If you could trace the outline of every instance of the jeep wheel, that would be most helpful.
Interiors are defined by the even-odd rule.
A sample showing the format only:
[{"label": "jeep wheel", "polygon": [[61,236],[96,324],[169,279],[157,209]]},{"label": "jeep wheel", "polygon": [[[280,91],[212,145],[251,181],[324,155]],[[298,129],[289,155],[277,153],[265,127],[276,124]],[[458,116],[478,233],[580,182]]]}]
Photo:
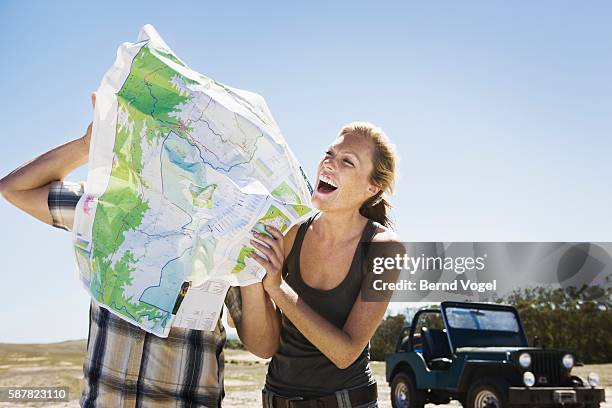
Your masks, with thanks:
[{"label": "jeep wheel", "polygon": [[392,408],[424,408],[425,392],[416,389],[416,386],[412,376],[407,373],[401,372],[394,376],[391,385],[391,392]]},{"label": "jeep wheel", "polygon": [[470,387],[467,396],[466,403],[466,408],[508,408],[506,393],[508,386],[500,381],[479,381]]}]

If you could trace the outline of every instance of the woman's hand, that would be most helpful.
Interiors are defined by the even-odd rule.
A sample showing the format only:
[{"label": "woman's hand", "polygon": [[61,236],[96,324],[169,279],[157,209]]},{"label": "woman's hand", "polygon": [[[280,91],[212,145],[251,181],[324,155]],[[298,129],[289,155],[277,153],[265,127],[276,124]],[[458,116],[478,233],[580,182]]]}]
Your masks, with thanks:
[{"label": "woman's hand", "polygon": [[[272,235],[272,238],[268,236],[254,232],[253,235],[256,239],[250,239],[251,244],[265,254],[265,258],[254,252],[250,256],[266,269],[266,275],[262,281],[264,289],[268,292],[278,288],[282,282],[282,272],[284,261],[283,235],[279,230],[271,226],[265,226],[266,231]],[[264,245],[256,240],[261,241],[267,245]]]}]

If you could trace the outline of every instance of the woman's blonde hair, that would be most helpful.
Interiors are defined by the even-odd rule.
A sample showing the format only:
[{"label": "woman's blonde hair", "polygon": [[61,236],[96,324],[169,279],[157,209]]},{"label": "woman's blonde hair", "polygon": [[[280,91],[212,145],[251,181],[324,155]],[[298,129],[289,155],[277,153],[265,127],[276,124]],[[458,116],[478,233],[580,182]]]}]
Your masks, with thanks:
[{"label": "woman's blonde hair", "polygon": [[374,146],[373,161],[373,169],[370,175],[370,182],[381,189],[378,193],[363,203],[359,211],[365,217],[376,221],[385,226],[391,226],[392,222],[387,211],[392,207],[386,198],[385,193],[392,194],[394,190],[395,183],[397,176],[397,165],[399,158],[396,153],[395,147],[390,141],[386,134],[379,127],[367,122],[353,122],[344,126],[339,133],[338,137],[350,134],[363,136],[372,142]]}]

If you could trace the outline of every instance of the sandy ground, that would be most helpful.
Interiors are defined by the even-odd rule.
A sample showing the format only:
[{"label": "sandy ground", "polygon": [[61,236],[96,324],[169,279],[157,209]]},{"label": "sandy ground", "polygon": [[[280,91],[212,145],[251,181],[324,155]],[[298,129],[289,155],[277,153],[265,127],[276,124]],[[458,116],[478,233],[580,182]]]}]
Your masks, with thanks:
[{"label": "sandy ground", "polygon": [[[22,345],[0,344],[0,386],[69,386],[71,401],[52,404],[46,403],[0,403],[0,407],[43,407],[47,408],[78,407],[78,400],[83,358],[85,347],[85,341],[71,341],[47,345]],[[226,350],[226,374],[225,381],[226,397],[223,404],[226,407],[261,407],[261,392],[267,368],[267,362],[254,356],[248,352],[235,350]],[[591,370],[600,373],[602,384],[606,389],[607,403],[602,404],[602,408],[612,408],[612,363],[606,365],[579,367],[574,370],[576,374],[585,377]],[[379,386],[379,404],[381,408],[390,408],[390,389],[384,377],[384,363],[372,362],[372,368]],[[460,403],[454,402],[447,405],[427,405],[428,408],[439,407],[460,407]]]},{"label": "sandy ground", "polygon": [[[261,407],[260,392],[264,381],[267,368],[265,360],[260,359],[247,352],[232,350],[227,350],[226,355],[227,364],[225,381],[226,397],[223,402],[225,407]],[[585,377],[592,371],[600,373],[602,383],[606,386],[606,397],[607,403],[601,405],[601,408],[612,408],[612,364],[597,366],[580,367],[575,369],[575,374]],[[381,362],[372,362],[371,366],[378,384],[379,404],[380,408],[391,408],[390,388],[385,379],[385,364]],[[461,407],[460,403],[454,401],[449,404],[443,405],[428,404],[425,408]]]}]

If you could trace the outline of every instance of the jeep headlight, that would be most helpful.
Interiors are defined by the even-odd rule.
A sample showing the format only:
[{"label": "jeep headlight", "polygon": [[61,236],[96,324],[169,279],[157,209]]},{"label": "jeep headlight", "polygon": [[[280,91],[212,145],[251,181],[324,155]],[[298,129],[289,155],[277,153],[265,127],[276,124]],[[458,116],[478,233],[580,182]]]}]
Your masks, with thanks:
[{"label": "jeep headlight", "polygon": [[600,383],[600,379],[598,374],[593,372],[592,372],[588,374],[587,381],[591,387],[597,387]]},{"label": "jeep headlight", "polygon": [[531,358],[530,354],[526,353],[522,353],[519,357],[519,363],[521,366],[522,367],[526,369],[527,368],[531,365]]},{"label": "jeep headlight", "polygon": [[532,387],[535,383],[535,377],[533,373],[529,371],[525,371],[523,375],[523,381],[526,387]]},{"label": "jeep headlight", "polygon": [[574,365],[574,358],[571,354],[567,354],[563,356],[562,361],[563,366],[567,369],[571,369]]}]

